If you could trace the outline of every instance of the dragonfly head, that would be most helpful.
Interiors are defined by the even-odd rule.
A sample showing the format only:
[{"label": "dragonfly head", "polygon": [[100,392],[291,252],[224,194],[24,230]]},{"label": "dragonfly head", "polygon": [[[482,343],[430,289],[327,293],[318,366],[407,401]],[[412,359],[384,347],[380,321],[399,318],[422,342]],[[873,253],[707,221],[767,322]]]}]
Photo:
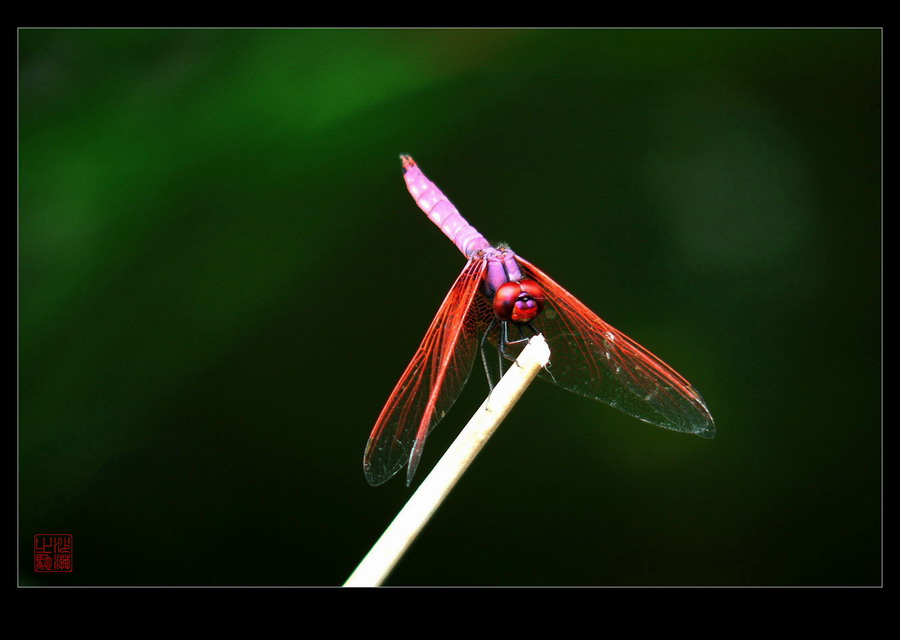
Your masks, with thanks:
[{"label": "dragonfly head", "polygon": [[537,283],[529,279],[524,279],[517,281],[507,282],[498,288],[494,296],[492,305],[495,316],[502,321],[510,321],[521,324],[525,324],[531,321],[542,312],[544,304],[544,292]]}]

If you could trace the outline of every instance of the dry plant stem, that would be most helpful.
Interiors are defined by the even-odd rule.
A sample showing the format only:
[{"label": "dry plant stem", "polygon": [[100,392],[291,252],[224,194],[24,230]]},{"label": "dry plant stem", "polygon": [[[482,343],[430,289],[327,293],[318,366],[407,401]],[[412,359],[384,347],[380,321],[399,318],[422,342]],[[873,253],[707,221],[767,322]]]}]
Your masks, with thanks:
[{"label": "dry plant stem", "polygon": [[549,361],[550,353],[544,338],[539,335],[532,338],[519,356],[457,438],[345,583],[344,586],[380,586],[385,579],[496,429],[540,371]]}]

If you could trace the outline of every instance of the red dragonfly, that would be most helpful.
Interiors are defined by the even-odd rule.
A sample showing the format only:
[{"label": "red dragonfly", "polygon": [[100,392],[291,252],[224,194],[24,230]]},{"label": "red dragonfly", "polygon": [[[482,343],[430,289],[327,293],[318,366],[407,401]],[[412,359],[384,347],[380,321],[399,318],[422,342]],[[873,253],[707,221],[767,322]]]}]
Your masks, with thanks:
[{"label": "red dragonfly", "polygon": [[605,403],[643,421],[672,430],[712,438],[716,433],[713,419],[697,389],[664,362],[607,323],[556,282],[505,245],[493,246],[459,214],[458,210],[421,171],[410,155],[401,157],[406,185],[419,207],[456,244],[468,261],[447,295],[414,356],[392,392],[371,433],[364,456],[364,474],[372,486],[384,483],[407,465],[407,486],[411,483],[429,433],[451,408],[466,382],[480,348],[490,386],[495,373],[484,348],[489,343],[497,348],[501,374],[504,360],[514,360],[530,333],[543,333],[551,352],[550,366],[539,375],[564,389]]}]

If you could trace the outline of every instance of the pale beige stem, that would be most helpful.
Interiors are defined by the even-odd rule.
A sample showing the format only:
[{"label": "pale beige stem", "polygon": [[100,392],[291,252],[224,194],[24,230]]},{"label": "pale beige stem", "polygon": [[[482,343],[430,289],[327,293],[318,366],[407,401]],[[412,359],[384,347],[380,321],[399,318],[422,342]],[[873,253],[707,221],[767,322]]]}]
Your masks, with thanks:
[{"label": "pale beige stem", "polygon": [[533,337],[463,430],[345,583],[344,586],[380,586],[493,433],[550,358],[549,348],[541,335]]}]

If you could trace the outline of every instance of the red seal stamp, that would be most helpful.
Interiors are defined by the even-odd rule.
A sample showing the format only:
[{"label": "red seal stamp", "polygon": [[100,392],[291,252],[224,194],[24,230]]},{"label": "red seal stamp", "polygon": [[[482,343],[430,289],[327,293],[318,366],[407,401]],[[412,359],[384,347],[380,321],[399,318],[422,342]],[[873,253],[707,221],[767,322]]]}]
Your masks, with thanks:
[{"label": "red seal stamp", "polygon": [[35,534],[34,539],[34,572],[44,573],[73,572],[73,542],[71,534]]}]

